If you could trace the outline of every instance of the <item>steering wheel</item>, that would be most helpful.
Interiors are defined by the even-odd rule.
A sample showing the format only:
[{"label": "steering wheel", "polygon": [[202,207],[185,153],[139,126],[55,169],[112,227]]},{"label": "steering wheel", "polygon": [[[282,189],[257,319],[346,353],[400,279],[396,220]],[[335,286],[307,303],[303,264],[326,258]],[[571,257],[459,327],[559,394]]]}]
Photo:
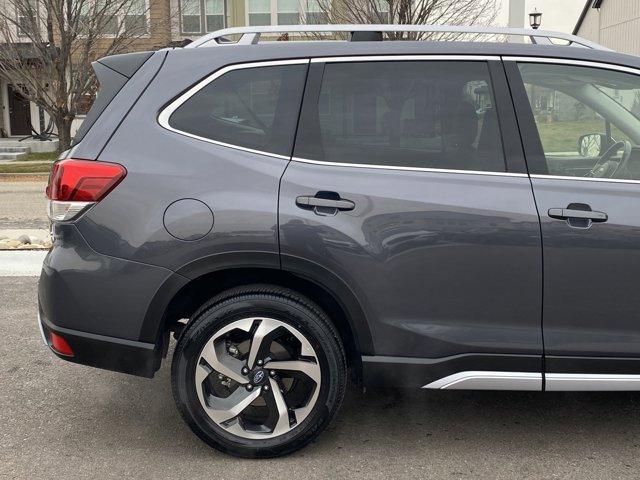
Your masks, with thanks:
[{"label": "steering wheel", "polygon": [[[607,149],[597,161],[590,171],[587,173],[586,177],[599,178],[613,178],[618,171],[627,164],[632,152],[633,147],[630,141],[622,140],[616,142]],[[611,158],[620,148],[623,148],[622,156],[619,162],[612,161]]]}]

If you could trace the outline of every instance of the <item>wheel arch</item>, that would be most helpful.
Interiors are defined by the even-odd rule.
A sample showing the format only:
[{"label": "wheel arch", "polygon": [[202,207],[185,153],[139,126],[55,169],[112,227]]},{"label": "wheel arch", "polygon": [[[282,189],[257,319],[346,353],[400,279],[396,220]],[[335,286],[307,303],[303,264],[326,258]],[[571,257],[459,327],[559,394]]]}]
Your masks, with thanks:
[{"label": "wheel arch", "polygon": [[208,269],[199,266],[197,273],[191,279],[178,273],[171,276],[158,290],[148,309],[141,330],[140,337],[141,341],[156,342],[164,342],[171,330],[181,328],[178,321],[184,318],[190,318],[200,306],[215,295],[230,288],[257,283],[278,285],[290,289],[308,297],[324,310],[338,330],[345,348],[348,361],[357,381],[361,380],[362,366],[361,356],[374,354],[370,330],[362,307],[349,287],[336,276],[325,269],[314,264],[304,266],[304,262],[296,262],[294,270],[283,270],[271,264],[253,264],[232,265],[226,264]]}]

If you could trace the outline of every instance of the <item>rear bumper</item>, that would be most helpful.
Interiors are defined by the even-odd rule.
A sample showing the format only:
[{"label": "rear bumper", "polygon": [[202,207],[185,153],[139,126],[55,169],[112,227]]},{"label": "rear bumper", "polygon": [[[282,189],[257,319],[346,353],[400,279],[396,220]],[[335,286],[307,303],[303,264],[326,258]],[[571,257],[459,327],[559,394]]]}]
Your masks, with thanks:
[{"label": "rear bumper", "polygon": [[[69,329],[55,326],[40,316],[38,322],[43,335],[43,339],[50,348],[52,352],[60,358],[71,362],[104,369],[151,378],[159,368],[162,356],[161,350],[154,344],[140,342],[109,337]],[[51,347],[48,338],[51,331],[64,338],[73,350],[73,356],[60,355]]]},{"label": "rear bumper", "polygon": [[[49,346],[50,341],[49,332],[55,332],[68,342],[74,353],[72,357],[57,355],[66,360],[105,369],[148,377],[152,377],[160,365],[164,344],[158,329],[146,338],[141,338],[141,330],[151,301],[160,287],[173,273],[167,269],[100,254],[91,248],[73,224],[56,224],[54,230],[54,246],[45,259],[38,286],[39,321],[44,331],[44,339]],[[157,319],[158,328],[161,321],[161,314]]]}]

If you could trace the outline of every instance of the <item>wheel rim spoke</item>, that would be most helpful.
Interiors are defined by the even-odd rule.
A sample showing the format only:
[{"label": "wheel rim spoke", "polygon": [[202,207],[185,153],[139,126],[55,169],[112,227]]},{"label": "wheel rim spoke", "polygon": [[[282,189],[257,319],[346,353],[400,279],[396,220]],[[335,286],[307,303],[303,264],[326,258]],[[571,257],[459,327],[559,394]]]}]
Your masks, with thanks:
[{"label": "wheel rim spoke", "polygon": [[252,391],[248,391],[243,387],[238,387],[232,394],[225,398],[211,397],[213,398],[207,412],[212,419],[219,423],[227,422],[235,418],[252,402],[260,395],[260,389],[256,389]]},{"label": "wheel rim spoke", "polygon": [[241,370],[244,365],[244,362],[231,356],[225,349],[224,343],[215,344],[214,342],[208,342],[201,354],[201,358],[205,360],[213,370],[241,384],[247,383],[247,378],[241,374]]},{"label": "wheel rim spoke", "polygon": [[300,360],[292,360],[288,361],[277,361],[269,362],[266,367],[271,370],[281,371],[300,372],[306,375],[316,383],[311,397],[306,405],[292,411],[295,417],[297,424],[301,423],[309,414],[315,405],[316,400],[319,394],[319,390],[321,379],[321,373],[320,366],[316,363],[310,361]]},{"label": "wheel rim spoke", "polygon": [[281,326],[281,322],[268,319],[261,319],[259,324],[252,338],[247,364],[249,368],[253,368],[261,350],[269,347],[268,343],[270,334],[272,333]]},{"label": "wheel rim spoke", "polygon": [[305,374],[317,384],[320,382],[321,373],[319,365],[313,362],[301,360],[289,360],[285,361],[270,361],[264,367],[271,370],[280,370],[301,372]]},{"label": "wheel rim spoke", "polygon": [[272,395],[275,402],[278,414],[278,420],[272,432],[272,435],[279,435],[286,432],[290,429],[289,412],[286,402],[279,385],[274,379],[269,379]]}]

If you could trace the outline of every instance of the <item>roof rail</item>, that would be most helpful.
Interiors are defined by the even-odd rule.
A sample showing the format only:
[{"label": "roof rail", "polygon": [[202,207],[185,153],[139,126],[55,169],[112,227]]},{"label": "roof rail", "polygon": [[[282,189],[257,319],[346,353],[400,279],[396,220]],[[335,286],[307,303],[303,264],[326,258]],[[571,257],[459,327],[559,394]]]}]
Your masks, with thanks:
[{"label": "roof rail", "polygon": [[[207,47],[221,45],[249,45],[258,43],[262,34],[277,33],[307,33],[330,32],[388,32],[450,33],[471,34],[487,34],[509,36],[529,37],[531,43],[536,44],[553,45],[552,39],[562,40],[571,45],[598,50],[610,50],[598,44],[574,35],[558,32],[517,28],[474,26],[422,25],[394,24],[353,24],[349,25],[341,24],[325,24],[323,25],[283,25],[236,27],[215,31],[199,38],[184,48],[190,48]],[[241,35],[237,42],[230,42],[227,37],[233,35]]]}]

